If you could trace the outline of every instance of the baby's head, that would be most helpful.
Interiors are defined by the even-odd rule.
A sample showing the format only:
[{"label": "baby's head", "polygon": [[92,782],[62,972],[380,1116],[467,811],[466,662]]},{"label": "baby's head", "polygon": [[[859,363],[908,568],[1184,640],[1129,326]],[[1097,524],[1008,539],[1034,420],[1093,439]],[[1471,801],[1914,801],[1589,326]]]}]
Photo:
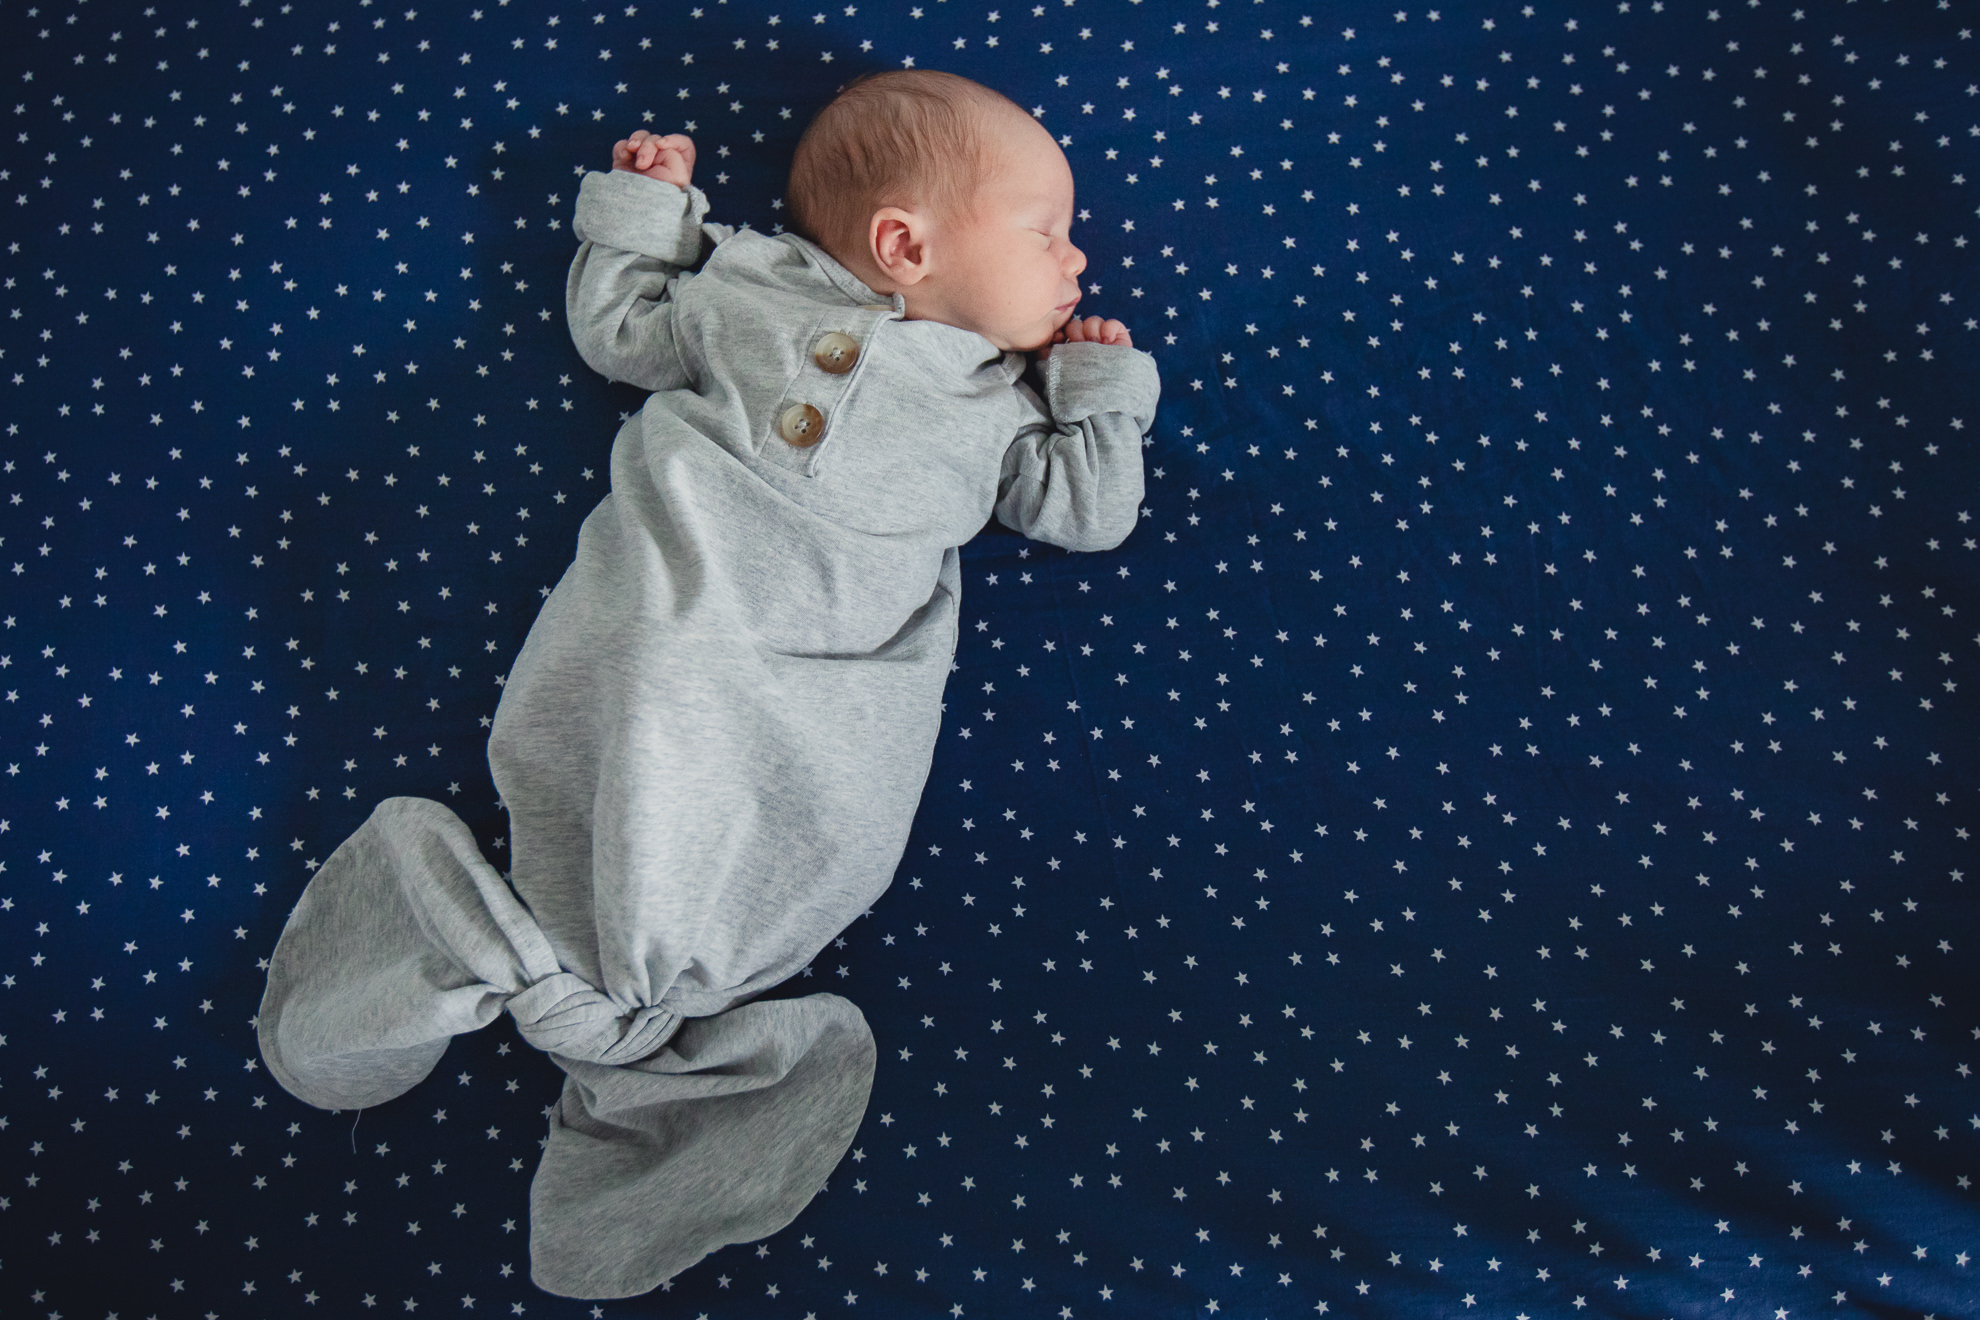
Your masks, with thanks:
[{"label": "baby's head", "polygon": [[864,76],[846,85],[812,122],[798,145],[788,188],[791,230],[812,240],[879,292],[903,294],[909,318],[935,320],[978,332],[1001,349],[1027,351],[1044,346],[1072,314],[1086,257],[1067,237],[1074,212],[1072,174],[1055,140],[1028,114],[1003,96],[965,78],[933,71],[911,70]]}]

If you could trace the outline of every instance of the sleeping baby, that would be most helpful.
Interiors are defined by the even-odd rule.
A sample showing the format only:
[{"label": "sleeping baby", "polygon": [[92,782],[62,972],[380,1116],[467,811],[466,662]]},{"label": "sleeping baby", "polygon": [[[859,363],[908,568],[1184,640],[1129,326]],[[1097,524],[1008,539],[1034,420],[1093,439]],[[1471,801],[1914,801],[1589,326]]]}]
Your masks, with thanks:
[{"label": "sleeping baby", "polygon": [[633,133],[580,188],[566,306],[578,351],[601,374],[653,392],[614,441],[610,492],[583,523],[574,561],[536,619],[505,685],[489,741],[490,768],[510,821],[510,875],[486,863],[466,826],[438,802],[389,798],[328,859],[304,891],[276,947],[257,1024],[264,1060],[287,1091],[323,1109],[365,1108],[402,1095],[436,1066],[450,1039],[506,1013],[567,1074],[531,1190],[532,1278],[551,1293],[600,1299],[646,1292],[725,1244],[762,1238],[789,1223],[823,1185],[862,1121],[876,1048],[859,1010],[834,994],[768,997],[883,894],[900,859],[928,771],[958,634],[959,548],[990,520],[1075,551],[1112,548],[1140,515],[1142,443],[1158,399],[1157,370],[1119,322],[1074,316],[1085,257],[1070,240],[1074,180],[1053,137],[1002,95],[952,75],[912,70],[857,79],[817,116],[798,146],[788,189],[790,232],[773,236],[708,224],[688,138]]}]

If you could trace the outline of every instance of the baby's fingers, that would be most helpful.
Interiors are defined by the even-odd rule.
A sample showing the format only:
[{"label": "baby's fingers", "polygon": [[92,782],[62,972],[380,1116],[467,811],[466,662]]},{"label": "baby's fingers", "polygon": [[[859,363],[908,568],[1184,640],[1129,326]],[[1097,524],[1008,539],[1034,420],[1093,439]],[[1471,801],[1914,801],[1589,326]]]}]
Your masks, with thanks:
[{"label": "baby's fingers", "polygon": [[1104,320],[1096,315],[1083,318],[1075,318],[1068,322],[1069,339],[1077,341],[1098,342],[1102,340]]},{"label": "baby's fingers", "polygon": [[658,138],[649,138],[640,145],[638,156],[638,168],[642,171],[647,171],[672,156],[678,156],[679,152],[664,139]]},{"label": "baby's fingers", "polygon": [[1132,346],[1128,330],[1120,321],[1096,316],[1074,318],[1068,321],[1062,331],[1064,342],[1089,342],[1111,345]]},{"label": "baby's fingers", "polygon": [[644,171],[650,168],[668,152],[678,153],[691,168],[694,158],[694,149],[691,140],[684,135],[677,134],[662,136],[641,128],[618,142],[613,149],[614,166]]},{"label": "baby's fingers", "polygon": [[614,168],[633,169],[641,168],[638,164],[638,157],[645,144],[652,139],[644,130],[640,130],[615,144],[612,155]]}]

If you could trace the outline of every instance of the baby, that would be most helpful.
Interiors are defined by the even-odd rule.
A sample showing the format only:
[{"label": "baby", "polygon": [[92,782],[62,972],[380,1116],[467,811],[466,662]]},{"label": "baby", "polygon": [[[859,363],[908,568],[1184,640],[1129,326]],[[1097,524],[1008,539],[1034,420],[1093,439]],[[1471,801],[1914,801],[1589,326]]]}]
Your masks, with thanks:
[{"label": "baby", "polygon": [[959,548],[993,517],[1029,536],[1077,550],[1111,549],[1135,526],[1142,489],[1140,448],[1159,393],[1155,367],[1118,321],[1073,317],[1085,257],[1071,241],[1073,178],[1053,137],[1004,97],[956,76],[914,70],[857,79],[820,113],[799,143],[788,188],[792,232],[775,236],[707,224],[688,138],[634,133],[580,187],[566,305],[577,349],[601,374],[654,392],[614,442],[610,493],[584,522],[573,563],[537,618],[508,678],[489,739],[490,766],[510,818],[512,873],[495,872],[452,812],[423,798],[389,798],[326,862],[304,892],[277,945],[257,1026],[267,1067],[292,1094],[322,1108],[363,1108],[402,1095],[436,1066],[450,1038],[506,1012],[568,1074],[531,1191],[532,1278],[548,1291],[578,1297],[625,1297],[654,1287],[722,1245],[765,1237],[793,1219],[823,1184],[860,1125],[876,1052],[859,1010],[834,994],[767,998],[884,892],[898,864],[928,771],[958,634]]}]

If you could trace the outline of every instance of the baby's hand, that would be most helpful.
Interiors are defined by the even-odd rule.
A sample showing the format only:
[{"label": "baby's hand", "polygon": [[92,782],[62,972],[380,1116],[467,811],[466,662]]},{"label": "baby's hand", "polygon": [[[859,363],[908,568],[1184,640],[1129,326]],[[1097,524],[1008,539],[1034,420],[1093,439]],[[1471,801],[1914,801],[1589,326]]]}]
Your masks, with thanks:
[{"label": "baby's hand", "polygon": [[1076,317],[1070,319],[1053,338],[1052,343],[1088,342],[1127,347],[1133,347],[1128,329],[1119,321],[1091,315],[1083,320]]},{"label": "baby's hand", "polygon": [[684,135],[657,136],[642,128],[616,144],[613,150],[612,167],[672,183],[684,189],[689,187],[696,154],[692,141]]}]

